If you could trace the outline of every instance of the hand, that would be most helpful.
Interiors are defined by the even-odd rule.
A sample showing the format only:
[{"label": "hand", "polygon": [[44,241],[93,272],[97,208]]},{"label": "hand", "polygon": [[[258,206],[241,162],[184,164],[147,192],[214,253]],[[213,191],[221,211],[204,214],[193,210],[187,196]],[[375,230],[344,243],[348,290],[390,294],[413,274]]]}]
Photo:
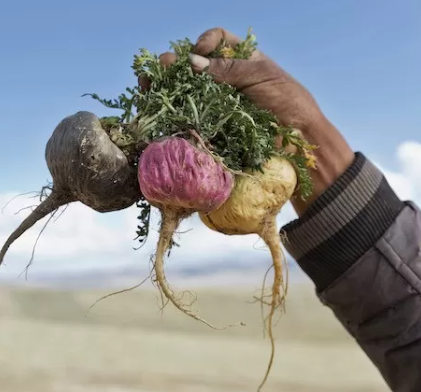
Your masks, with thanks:
[{"label": "hand", "polygon": [[[205,68],[214,78],[216,82],[225,82],[235,87],[249,98],[256,106],[272,111],[281,125],[294,127],[300,130],[307,141],[320,147],[313,152],[317,159],[318,169],[312,173],[314,184],[314,192],[304,203],[299,197],[291,202],[299,215],[344,172],[354,159],[354,154],[340,133],[324,116],[313,97],[308,90],[265,55],[259,51],[255,51],[249,60],[245,60],[221,58],[210,58],[205,57],[215,50],[223,38],[232,47],[242,41],[231,33],[221,28],[215,28],[207,31],[199,37],[191,56],[192,69],[196,72],[203,72]],[[177,60],[174,53],[165,53],[160,56],[160,62],[167,66]],[[139,80],[143,88],[148,81]]]}]

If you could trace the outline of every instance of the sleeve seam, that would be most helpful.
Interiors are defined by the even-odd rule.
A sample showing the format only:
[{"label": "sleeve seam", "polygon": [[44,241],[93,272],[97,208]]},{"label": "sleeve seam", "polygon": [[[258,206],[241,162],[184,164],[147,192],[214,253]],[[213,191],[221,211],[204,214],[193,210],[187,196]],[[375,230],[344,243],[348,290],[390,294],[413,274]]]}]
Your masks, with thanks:
[{"label": "sleeve seam", "polygon": [[[421,295],[421,281],[419,277],[416,273],[402,258],[396,251],[390,242],[383,236],[374,246],[377,250],[377,251],[381,253],[383,257],[391,266],[396,272],[400,276],[407,282],[409,286],[417,292],[420,297]],[[409,277],[407,273],[411,274],[412,278],[419,282],[418,288]],[[396,258],[395,263],[390,260],[391,254]],[[390,252],[389,255],[383,250],[386,246]],[[381,246],[382,241],[385,245],[385,247]]]}]

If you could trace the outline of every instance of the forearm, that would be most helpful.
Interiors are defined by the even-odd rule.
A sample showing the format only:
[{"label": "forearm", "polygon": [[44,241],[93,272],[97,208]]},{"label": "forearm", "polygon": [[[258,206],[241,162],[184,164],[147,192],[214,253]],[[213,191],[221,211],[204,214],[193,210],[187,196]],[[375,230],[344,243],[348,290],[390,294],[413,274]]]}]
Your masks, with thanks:
[{"label": "forearm", "polygon": [[317,149],[313,152],[316,158],[317,169],[311,171],[311,175],[314,186],[313,194],[304,200],[297,195],[292,201],[292,206],[300,217],[312,203],[329,188],[346,170],[352,163],[354,159],[354,153],[344,138],[336,128],[320,113],[316,122],[306,127],[303,132],[307,141],[311,144],[317,146]]},{"label": "forearm", "polygon": [[421,294],[421,214],[413,205],[401,202],[388,184],[381,172],[358,153],[354,162],[303,214],[300,219],[284,227],[287,238],[286,248],[315,283],[322,302],[331,308],[337,317],[357,341],[381,372],[394,392],[415,392],[421,390]]}]

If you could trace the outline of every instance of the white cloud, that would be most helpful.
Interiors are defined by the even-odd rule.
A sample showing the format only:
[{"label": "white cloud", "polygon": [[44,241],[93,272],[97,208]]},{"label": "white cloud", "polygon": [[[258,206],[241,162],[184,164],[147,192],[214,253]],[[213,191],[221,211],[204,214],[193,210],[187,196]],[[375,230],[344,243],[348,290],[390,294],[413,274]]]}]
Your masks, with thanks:
[{"label": "white cloud", "polygon": [[417,202],[421,202],[421,143],[413,141],[408,141],[398,146],[397,150],[398,166],[397,170],[393,171],[384,167],[381,163],[376,162],[377,166],[383,171],[390,184],[401,199],[407,200],[409,199]]},{"label": "white cloud", "polygon": [[[131,265],[142,265],[149,269],[149,261],[157,243],[160,214],[155,209],[152,216],[152,229],[147,242],[140,250],[134,251],[133,247],[140,245],[134,241],[138,211],[136,206],[116,213],[99,214],[78,202],[68,206],[67,210],[56,220],[52,220],[40,238],[36,250],[33,269],[70,269],[113,268]],[[233,260],[241,262],[242,258],[250,259],[250,250],[256,259],[270,257],[268,252],[262,253],[258,251],[264,249],[264,245],[257,235],[239,236],[227,236],[210,230],[200,222],[199,217],[195,216],[186,220],[181,224],[177,241],[182,247],[175,249],[168,264],[177,266],[182,265],[197,266],[204,262],[222,263]],[[14,277],[21,272],[30,258],[34,243],[47,218],[45,218],[29,230],[12,245],[5,259],[6,266],[2,272]],[[26,210],[16,215],[15,212],[33,203],[23,196],[11,201],[0,216],[0,242],[3,243],[10,234],[31,211]],[[286,206],[280,217],[289,220],[295,216],[291,206]],[[16,195],[11,193],[0,196],[0,206],[4,205]]]},{"label": "white cloud", "polygon": [[[156,245],[159,214],[156,210],[153,215],[153,229],[147,243],[141,250],[135,251],[131,248],[138,245],[133,239],[137,223],[137,211],[135,207],[117,213],[100,214],[79,203],[71,204],[58,221],[52,222],[40,238],[36,251],[34,264],[31,268],[39,271],[58,270],[76,270],[98,268],[120,268],[126,266],[141,265],[148,271],[150,256]],[[178,266],[198,266],[202,263],[215,263],[215,266],[234,260],[240,262],[254,262],[261,265],[263,260],[268,260],[269,256],[263,244],[255,235],[230,237],[208,230],[196,216],[184,222],[178,231],[182,232],[187,231],[181,235],[179,241],[181,248],[175,250],[168,263],[169,271]],[[401,198],[421,201],[421,171],[417,168],[421,167],[421,144],[416,142],[406,142],[399,146],[397,153],[399,167],[395,172],[378,165],[384,172],[390,183]],[[32,228],[14,243],[5,259],[6,266],[2,267],[1,274],[15,279],[23,269],[30,258],[33,245],[46,219],[44,219]],[[4,242],[8,236],[28,214],[28,210],[15,214],[20,208],[33,204],[32,200],[22,196],[12,201],[0,215],[0,243]],[[295,218],[295,214],[291,206],[287,205],[279,216],[278,225],[283,224]],[[0,195],[0,207],[6,204],[16,194],[11,193]]]}]

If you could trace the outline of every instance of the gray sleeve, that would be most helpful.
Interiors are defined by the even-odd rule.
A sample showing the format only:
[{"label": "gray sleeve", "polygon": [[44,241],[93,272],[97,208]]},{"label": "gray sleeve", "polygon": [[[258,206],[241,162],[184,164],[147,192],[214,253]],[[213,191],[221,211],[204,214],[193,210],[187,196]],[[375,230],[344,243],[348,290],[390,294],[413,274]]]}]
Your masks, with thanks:
[{"label": "gray sleeve", "polygon": [[[284,229],[288,237],[287,248],[305,271],[315,283],[320,300],[333,311],[338,319],[377,367],[393,392],[421,392],[421,212],[413,203],[400,201],[388,185],[381,172],[362,155],[357,153],[355,163],[336,184],[312,206],[306,215],[288,225]],[[362,183],[366,187],[361,190]]]},{"label": "gray sleeve", "polygon": [[331,308],[337,317],[378,368],[393,391],[400,392],[421,392],[421,213],[415,206],[408,204],[384,236],[341,277],[320,294],[321,301]]}]

